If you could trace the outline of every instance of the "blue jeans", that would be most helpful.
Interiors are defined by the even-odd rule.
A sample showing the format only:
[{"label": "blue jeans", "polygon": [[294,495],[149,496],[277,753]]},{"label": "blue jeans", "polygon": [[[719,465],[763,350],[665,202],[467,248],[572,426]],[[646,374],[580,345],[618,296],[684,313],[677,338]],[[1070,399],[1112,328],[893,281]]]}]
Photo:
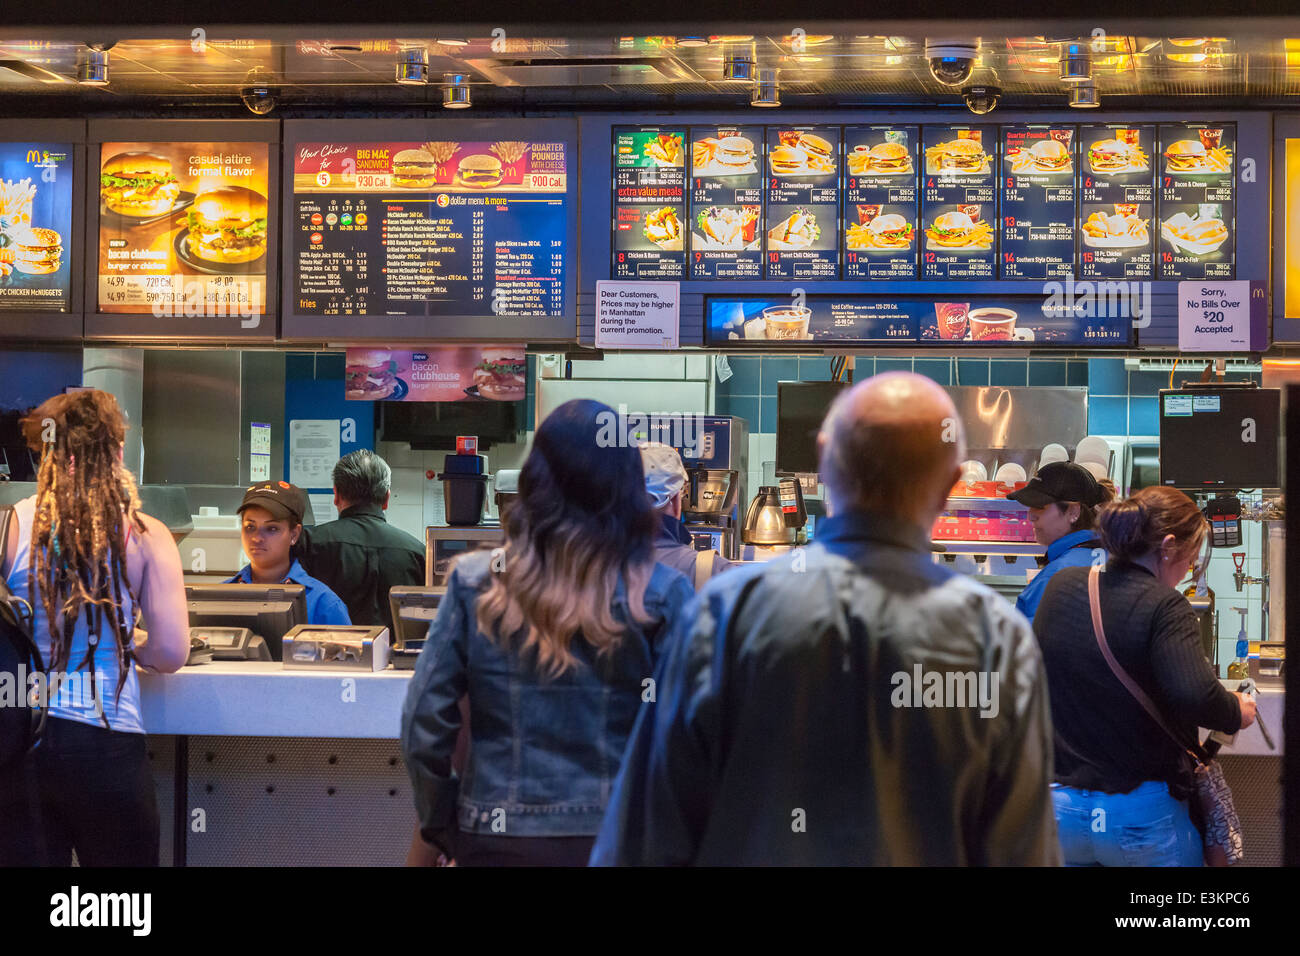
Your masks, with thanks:
[{"label": "blue jeans", "polygon": [[1171,797],[1165,782],[1148,780],[1126,794],[1113,794],[1069,787],[1053,783],[1051,787],[1060,841],[1066,866],[1177,866],[1194,867],[1203,865],[1203,841],[1200,833],[1190,818],[1188,803]]}]

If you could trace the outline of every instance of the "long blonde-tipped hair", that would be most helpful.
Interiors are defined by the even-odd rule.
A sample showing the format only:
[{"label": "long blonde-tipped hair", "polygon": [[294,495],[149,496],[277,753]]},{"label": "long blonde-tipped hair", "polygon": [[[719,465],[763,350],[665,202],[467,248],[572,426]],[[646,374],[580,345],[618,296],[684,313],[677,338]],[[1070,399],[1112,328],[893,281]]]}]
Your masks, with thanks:
[{"label": "long blonde-tipped hair", "polygon": [[519,479],[519,499],[505,513],[506,544],[494,557],[490,584],[475,605],[479,630],[496,641],[512,644],[523,654],[534,654],[539,672],[549,677],[559,676],[580,663],[573,646],[581,639],[601,658],[610,655],[627,630],[611,610],[620,581],[625,584],[627,607],[633,622],[646,623],[649,618],[642,599],[654,565],[651,543],[657,519],[646,493],[639,451],[623,441],[612,445],[599,437],[615,412],[598,402],[577,399],[560,406],[539,427]]}]

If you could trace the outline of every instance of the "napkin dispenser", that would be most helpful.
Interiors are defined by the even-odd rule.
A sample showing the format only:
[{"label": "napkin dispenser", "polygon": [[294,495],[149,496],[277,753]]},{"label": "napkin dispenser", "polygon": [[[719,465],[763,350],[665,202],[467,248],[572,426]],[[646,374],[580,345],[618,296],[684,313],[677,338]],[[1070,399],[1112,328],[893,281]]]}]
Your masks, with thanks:
[{"label": "napkin dispenser", "polygon": [[294,626],[284,635],[282,656],[284,669],[342,668],[375,672],[384,670],[389,666],[390,648],[390,633],[387,627],[380,625],[315,625],[307,624]]}]

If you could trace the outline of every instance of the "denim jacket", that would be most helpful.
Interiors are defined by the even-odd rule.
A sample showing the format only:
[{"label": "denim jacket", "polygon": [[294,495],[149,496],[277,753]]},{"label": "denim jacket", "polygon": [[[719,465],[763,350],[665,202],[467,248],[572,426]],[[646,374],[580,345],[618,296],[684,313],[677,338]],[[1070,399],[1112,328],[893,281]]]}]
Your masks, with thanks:
[{"label": "denim jacket", "polygon": [[[611,656],[600,661],[587,643],[577,638],[570,647],[580,663],[559,677],[547,679],[537,671],[531,652],[526,658],[517,651],[517,643],[493,641],[476,628],[474,604],[489,584],[491,552],[466,554],[457,563],[417,664],[403,709],[401,744],[413,788],[423,838],[452,851],[457,830],[509,836],[592,836],[597,832],[642,698],[644,681],[652,676],[662,642],[694,594],[685,576],[656,564],[643,599],[652,622],[644,628],[631,623],[625,583],[620,580],[610,607],[615,618],[626,625],[625,636]],[[458,700],[468,693],[471,745],[463,781],[451,770],[451,760],[461,722]]]}]

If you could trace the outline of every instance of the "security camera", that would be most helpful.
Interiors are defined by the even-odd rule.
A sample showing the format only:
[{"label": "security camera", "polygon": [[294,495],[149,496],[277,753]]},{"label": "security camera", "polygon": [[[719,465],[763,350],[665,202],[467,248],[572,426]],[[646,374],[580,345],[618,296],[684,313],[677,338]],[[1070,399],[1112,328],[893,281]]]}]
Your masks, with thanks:
[{"label": "security camera", "polygon": [[931,75],[938,82],[947,86],[957,87],[967,82],[973,73],[979,50],[979,41],[933,40],[927,39],[925,51]]},{"label": "security camera", "polygon": [[996,108],[999,102],[1001,93],[999,88],[988,86],[971,86],[965,88],[962,92],[964,102],[968,109],[973,113],[981,115],[989,113]]},{"label": "security camera", "polygon": [[273,111],[278,101],[279,90],[275,88],[266,86],[252,86],[241,89],[240,95],[245,106],[253,113],[260,116],[266,115]]}]

